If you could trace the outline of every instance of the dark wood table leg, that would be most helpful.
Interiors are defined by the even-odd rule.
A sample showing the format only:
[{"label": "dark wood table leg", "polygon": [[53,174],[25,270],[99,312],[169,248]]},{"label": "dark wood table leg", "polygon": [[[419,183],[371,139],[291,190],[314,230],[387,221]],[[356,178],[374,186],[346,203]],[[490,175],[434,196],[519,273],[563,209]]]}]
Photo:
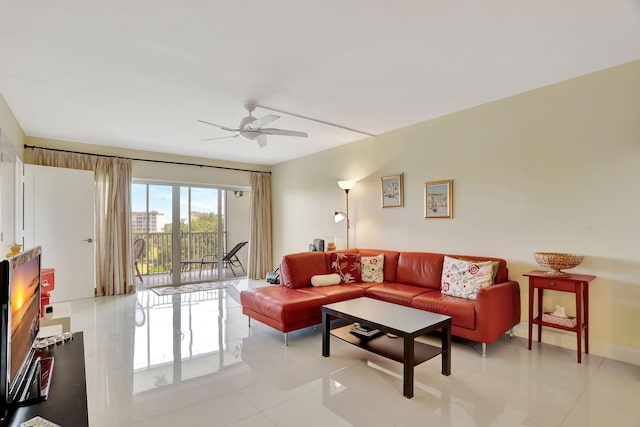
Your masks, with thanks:
[{"label": "dark wood table leg", "polygon": [[589,354],[589,309],[588,286],[588,282],[583,284],[583,303],[584,307],[583,312],[583,321],[585,326],[584,328],[585,350],[585,354]]},{"label": "dark wood table leg", "polygon": [[322,356],[329,357],[330,353],[330,317],[329,313],[328,313],[323,310],[322,313]]},{"label": "dark wood table leg", "polygon": [[533,310],[535,290],[533,283],[533,279],[529,277],[529,288],[528,309],[529,313],[528,314],[528,349],[531,350],[532,346],[533,321],[534,315]]},{"label": "dark wood table leg", "polygon": [[[540,319],[541,320],[542,319],[543,311],[542,302],[543,304],[543,290],[542,288],[538,288],[537,305],[537,315]],[[538,342],[541,343],[541,339],[542,327],[541,323],[538,323]]]},{"label": "dark wood table leg", "polygon": [[414,367],[415,360],[414,355],[414,341],[413,337],[404,337],[404,353],[403,357],[404,361],[403,388],[403,395],[408,398],[413,398]]},{"label": "dark wood table leg", "polygon": [[451,324],[449,323],[448,325],[442,328],[442,372],[441,370],[442,375],[450,376],[451,372]]},{"label": "dark wood table leg", "polygon": [[581,363],[582,347],[582,334],[583,328],[582,305],[582,297],[583,287],[580,283],[577,287],[575,294],[576,300],[576,314],[577,332],[576,330],[577,338],[577,363]]}]

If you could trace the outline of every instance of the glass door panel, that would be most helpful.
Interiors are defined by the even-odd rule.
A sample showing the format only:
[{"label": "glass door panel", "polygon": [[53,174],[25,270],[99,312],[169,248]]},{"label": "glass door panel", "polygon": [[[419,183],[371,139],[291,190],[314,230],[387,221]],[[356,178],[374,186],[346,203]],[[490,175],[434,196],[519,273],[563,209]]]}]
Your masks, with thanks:
[{"label": "glass door panel", "polygon": [[224,232],[219,234],[219,230],[224,230],[224,223],[220,214],[223,204],[221,200],[223,192],[216,188],[212,188],[188,186],[181,186],[180,191],[180,219],[181,267],[182,271],[181,282],[187,283],[216,280],[220,276],[217,270],[221,267],[218,263],[220,248],[224,246]]},{"label": "glass door panel", "polygon": [[132,225],[134,242],[142,238],[144,244],[134,244],[134,248],[141,248],[138,254],[134,252],[137,268],[142,278],[142,285],[146,286],[170,283],[170,278],[173,267],[172,262],[172,239],[171,235],[172,225],[172,186],[151,184],[133,183],[132,188]]}]

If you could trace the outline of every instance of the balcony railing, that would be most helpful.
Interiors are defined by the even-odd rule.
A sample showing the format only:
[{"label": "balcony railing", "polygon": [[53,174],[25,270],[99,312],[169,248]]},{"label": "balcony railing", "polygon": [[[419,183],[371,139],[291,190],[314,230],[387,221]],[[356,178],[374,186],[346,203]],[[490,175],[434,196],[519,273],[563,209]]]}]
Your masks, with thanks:
[{"label": "balcony railing", "polygon": [[[137,260],[141,275],[145,276],[145,282],[152,283],[166,282],[166,278],[163,279],[153,280],[151,276],[157,276],[161,275],[165,276],[173,270],[173,260],[172,251],[173,239],[171,233],[146,233],[134,232],[133,236],[134,240],[142,237],[146,242],[144,251],[140,259]],[[217,254],[218,247],[217,232],[180,232],[180,263],[188,268],[189,264],[183,261],[200,261],[204,255],[213,255]]]}]

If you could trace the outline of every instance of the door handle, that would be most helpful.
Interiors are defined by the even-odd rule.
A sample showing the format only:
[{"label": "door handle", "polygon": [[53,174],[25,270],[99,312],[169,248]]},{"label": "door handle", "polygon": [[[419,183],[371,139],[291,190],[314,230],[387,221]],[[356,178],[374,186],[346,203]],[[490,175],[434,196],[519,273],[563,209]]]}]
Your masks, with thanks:
[{"label": "door handle", "polygon": [[93,238],[89,238],[87,239],[83,239],[83,241],[85,241],[89,243],[93,243],[94,239]]}]

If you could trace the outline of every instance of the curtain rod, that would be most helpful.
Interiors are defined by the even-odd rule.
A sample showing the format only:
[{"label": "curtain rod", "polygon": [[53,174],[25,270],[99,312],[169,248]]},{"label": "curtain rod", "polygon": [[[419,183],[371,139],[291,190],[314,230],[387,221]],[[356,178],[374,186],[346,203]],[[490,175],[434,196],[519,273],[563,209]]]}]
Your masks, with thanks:
[{"label": "curtain rod", "polygon": [[115,158],[147,162],[169,164],[187,166],[203,167],[227,170],[235,171],[260,173],[271,174],[271,171],[264,171],[245,169],[228,167],[211,165],[207,165],[191,163],[159,160],[126,157],[113,155],[98,154],[76,151],[42,147],[32,146],[25,144],[24,149],[34,149],[38,148],[44,150],[76,154],[86,155],[110,158]]}]

